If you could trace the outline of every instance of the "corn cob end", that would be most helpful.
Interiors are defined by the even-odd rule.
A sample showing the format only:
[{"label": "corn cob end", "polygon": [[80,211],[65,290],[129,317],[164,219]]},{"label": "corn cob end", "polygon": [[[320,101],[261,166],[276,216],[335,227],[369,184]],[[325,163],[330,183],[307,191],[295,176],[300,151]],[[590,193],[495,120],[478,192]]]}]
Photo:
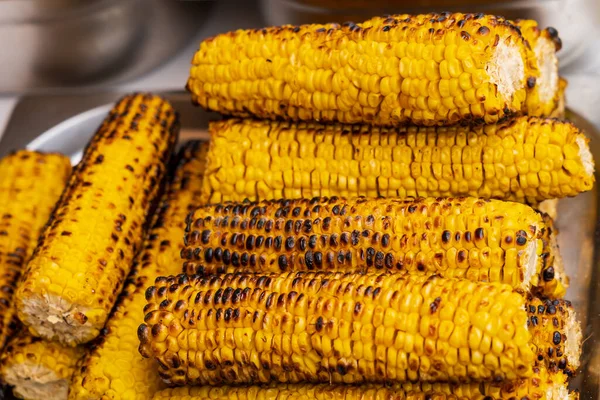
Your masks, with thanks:
[{"label": "corn cob end", "polygon": [[525,77],[525,69],[524,60],[517,43],[508,43],[505,41],[501,41],[496,48],[494,53],[486,67],[486,71],[490,79],[491,83],[497,87],[498,91],[506,101],[510,102],[515,94],[524,87]]},{"label": "corn cob end", "polygon": [[579,149],[579,156],[583,165],[584,170],[587,175],[591,178],[594,174],[595,168],[594,160],[588,145],[588,140],[585,136],[580,136],[576,138],[576,143]]},{"label": "corn cob end", "polygon": [[[65,345],[74,346],[85,341],[89,338],[97,336],[101,322],[105,316],[104,313],[100,314],[94,310],[80,305],[67,303],[63,298],[53,294],[41,294],[24,292],[19,298],[19,318],[29,327],[31,334],[51,340],[55,340]],[[93,322],[88,316],[96,316]],[[72,328],[77,325],[77,330]]]},{"label": "corn cob end", "polygon": [[552,39],[551,35],[545,30],[543,35],[539,37],[533,50],[538,61],[538,66],[540,73],[536,83],[538,86],[539,100],[543,103],[551,103],[559,92],[559,84],[558,61],[556,54],[557,46]]},{"label": "corn cob end", "polygon": [[83,348],[79,347],[70,348],[61,346],[57,343],[44,341],[41,339],[32,337],[24,333],[10,342],[2,356],[0,374],[3,381],[13,387],[13,393],[20,398],[35,400],[63,400],[67,398],[71,374],[77,361],[83,353]]}]

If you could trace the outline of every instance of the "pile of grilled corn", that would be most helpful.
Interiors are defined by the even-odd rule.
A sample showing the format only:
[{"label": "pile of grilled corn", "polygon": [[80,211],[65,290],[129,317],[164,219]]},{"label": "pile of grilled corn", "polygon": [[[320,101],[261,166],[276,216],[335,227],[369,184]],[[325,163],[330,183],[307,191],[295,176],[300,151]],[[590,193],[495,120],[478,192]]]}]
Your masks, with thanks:
[{"label": "pile of grilled corn", "polygon": [[71,171],[66,156],[20,151],[0,161],[0,333],[0,377],[25,399],[152,399],[161,400],[256,399],[578,399],[566,386],[579,367],[582,333],[571,303],[563,298],[569,283],[557,244],[553,217],[556,199],[592,189],[595,168],[585,135],[563,117],[565,82],[559,78],[556,54],[561,45],[556,31],[529,20],[511,21],[482,14],[441,13],[374,18],[362,23],[292,26],[231,32],[203,41],[196,53],[187,86],[195,102],[207,109],[235,117],[210,123],[211,143],[186,142],[175,152],[179,126],[177,113],[167,101],[150,93],[124,96],[113,108],[86,148],[81,162]]}]

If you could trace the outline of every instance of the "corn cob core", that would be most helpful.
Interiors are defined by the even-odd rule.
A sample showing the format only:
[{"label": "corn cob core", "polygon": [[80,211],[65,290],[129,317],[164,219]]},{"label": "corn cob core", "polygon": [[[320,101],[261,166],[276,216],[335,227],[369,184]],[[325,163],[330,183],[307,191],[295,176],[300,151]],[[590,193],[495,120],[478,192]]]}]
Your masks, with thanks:
[{"label": "corn cob core", "polygon": [[185,144],[177,157],[175,167],[165,193],[160,204],[150,233],[144,244],[142,252],[138,256],[124,289],[102,333],[85,356],[74,374],[68,397],[74,400],[108,398],[113,399],[146,400],[151,398],[154,393],[164,387],[156,375],[158,374],[155,362],[141,357],[138,352],[137,327],[144,316],[143,309],[145,302],[145,287],[162,274],[176,274],[180,272],[179,254],[183,246],[181,238],[183,232],[182,225],[200,191],[204,171],[207,143],[192,141]]},{"label": "corn cob core", "polygon": [[333,399],[346,400],[382,400],[386,399],[403,400],[425,400],[430,399],[443,400],[447,399],[480,400],[504,400],[525,398],[543,400],[575,400],[579,397],[576,392],[569,393],[565,376],[561,374],[550,374],[543,369],[537,371],[534,377],[507,383],[472,383],[460,384],[438,383],[411,383],[387,385],[375,384],[350,385],[322,384],[274,384],[263,386],[253,386],[185,387],[165,389],[154,396],[152,400],[283,400],[302,399],[327,400]]},{"label": "corn cob core", "polygon": [[570,302],[565,300],[542,300],[538,298],[529,298],[527,304],[529,318],[527,323],[532,334],[532,342],[535,346],[538,357],[547,367],[550,372],[554,373],[562,371],[569,376],[573,375],[579,367],[582,343],[582,332],[576,318],[576,314]]},{"label": "corn cob core", "polygon": [[210,123],[212,142],[208,158],[208,178],[204,183],[202,202],[214,202],[326,196],[442,197],[469,196],[525,202],[535,204],[545,199],[572,196],[591,189],[594,183],[594,164],[587,139],[579,129],[569,122],[533,117],[520,117],[504,123],[475,127],[404,127],[391,129],[365,126],[328,125],[231,119]]},{"label": "corn cob core", "polygon": [[12,392],[19,397],[30,400],[66,400],[69,387],[69,382],[78,360],[83,355],[83,347],[65,347],[55,342],[49,342],[22,332],[19,336],[10,341],[0,360],[0,371],[3,381],[14,387]]},{"label": "corn cob core", "polygon": [[372,19],[359,24],[286,26],[230,32],[203,41],[193,59],[187,87],[192,94],[193,101],[208,109],[226,114],[274,119],[311,120],[323,122],[362,123],[367,122],[374,125],[394,125],[410,123],[428,126],[470,121],[492,123],[523,109],[526,95],[526,80],[539,74],[534,64],[527,61],[535,56],[516,28],[503,19],[481,14],[442,13],[417,15],[404,14]]},{"label": "corn cob core", "polygon": [[7,339],[14,333],[15,317],[15,309],[13,303],[13,294],[18,280],[27,260],[31,257],[41,230],[46,223],[65,185],[71,171],[70,161],[67,157],[57,154],[46,154],[30,151],[18,151],[0,160],[0,350],[4,347]]},{"label": "corn cob core", "polygon": [[103,326],[130,269],[134,254],[140,249],[145,227],[146,217],[154,202],[177,134],[177,117],[172,107],[158,95],[127,95],[117,103],[86,148],[82,161],[76,168],[59,202],[55,213],[27,267],[23,281],[16,294],[18,317],[29,327],[32,334],[71,345],[86,342],[96,337]]},{"label": "corn cob core", "polygon": [[312,199],[264,201],[256,203],[228,203],[200,207],[188,217],[185,238],[186,247],[181,254],[185,261],[183,269],[186,274],[229,272],[277,272],[315,270],[362,272],[376,270],[413,275],[439,274],[445,277],[456,277],[479,281],[503,282],[522,289],[547,287],[554,291],[549,282],[541,280],[543,261],[540,255],[551,250],[544,248],[541,238],[545,228],[541,216],[527,205],[472,198],[444,199],[374,199],[356,198],[347,200],[333,197]]},{"label": "corn cob core", "polygon": [[[507,285],[434,277],[403,277],[388,274],[284,273],[266,276],[240,275],[159,278],[146,292],[145,322],[138,329],[141,355],[158,359],[160,375],[169,385],[278,382],[319,382],[346,383],[382,381],[432,381],[501,380],[532,376],[535,359],[532,336],[528,329],[524,297]],[[549,338],[539,337],[538,347]]]},{"label": "corn cob core", "polygon": [[557,107],[559,100],[559,84],[558,59],[556,52],[560,50],[562,44],[557,31],[553,28],[540,29],[536,21],[532,20],[517,20],[514,23],[520,30],[524,38],[533,50],[535,55],[536,69],[540,72],[536,79],[532,79],[527,81],[528,93],[526,102],[527,112],[530,115],[549,115]]}]

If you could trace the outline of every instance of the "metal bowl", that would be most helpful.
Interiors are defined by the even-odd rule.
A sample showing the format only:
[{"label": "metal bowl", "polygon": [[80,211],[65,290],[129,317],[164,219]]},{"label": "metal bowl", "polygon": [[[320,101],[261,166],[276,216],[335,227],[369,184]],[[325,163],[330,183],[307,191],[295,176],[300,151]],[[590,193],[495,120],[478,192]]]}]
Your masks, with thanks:
[{"label": "metal bowl", "polygon": [[596,0],[424,0],[349,0],[342,2],[334,0],[262,0],[262,10],[269,24],[273,25],[339,22],[351,21],[358,22],[377,15],[404,13],[420,13],[438,11],[483,12],[496,15],[501,15],[511,19],[530,18],[539,21],[541,26],[551,26],[557,29],[563,42],[563,49],[558,53],[563,73],[567,70],[583,68],[583,58],[589,66],[592,47],[595,39],[600,33],[600,1]]},{"label": "metal bowl", "polygon": [[191,2],[156,0],[1,0],[0,6],[0,63],[2,70],[0,77],[0,92],[17,92],[51,88],[100,84],[133,77],[148,71],[167,59],[191,39],[197,31],[212,2]]}]

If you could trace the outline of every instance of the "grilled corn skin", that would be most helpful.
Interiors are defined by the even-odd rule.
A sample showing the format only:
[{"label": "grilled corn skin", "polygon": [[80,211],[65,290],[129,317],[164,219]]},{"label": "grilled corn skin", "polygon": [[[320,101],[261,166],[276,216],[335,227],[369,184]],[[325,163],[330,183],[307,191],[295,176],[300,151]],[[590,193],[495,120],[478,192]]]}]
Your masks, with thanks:
[{"label": "grilled corn skin", "polygon": [[523,111],[526,98],[526,83],[529,77],[536,77],[539,73],[529,61],[534,55],[516,27],[501,18],[480,14],[444,14],[400,15],[372,19],[359,24],[287,26],[230,32],[203,41],[193,59],[187,86],[194,101],[207,109],[225,114],[273,119],[310,120],[323,122],[364,123],[387,126],[410,123],[429,126],[468,122],[494,123],[503,118]]},{"label": "grilled corn skin", "polygon": [[[529,398],[543,400],[561,399],[577,400],[577,393],[568,393],[566,378],[563,374],[549,374],[544,370],[538,370],[532,378],[523,379],[508,383],[486,383],[482,385],[478,383],[457,384],[441,383],[411,383],[387,385],[372,384],[352,385],[306,384],[274,384],[266,386],[253,386],[185,387],[166,389],[156,394],[152,400],[273,400],[287,400],[304,398],[318,400],[338,399],[343,400],[380,400],[389,399],[400,400],[453,399],[476,400],[506,400],[518,398]],[[548,391],[552,393],[552,397],[548,397]]]},{"label": "grilled corn skin", "polygon": [[30,400],[66,400],[71,376],[78,360],[83,355],[83,347],[65,347],[55,342],[51,342],[31,336],[25,332],[21,332],[21,334],[10,341],[0,359],[0,372],[3,381],[13,386],[13,393],[19,397]]},{"label": "grilled corn skin", "polygon": [[430,277],[401,277],[389,274],[285,273],[262,277],[251,275],[212,277],[186,277],[158,279],[147,291],[146,322],[139,327],[140,353],[157,358],[162,378],[170,385],[278,382],[316,382],[349,383],[376,381],[451,381],[509,379],[532,376],[534,359],[523,296],[513,291],[510,286]]},{"label": "grilled corn skin", "polygon": [[204,183],[202,202],[214,202],[325,196],[444,197],[469,196],[507,200],[535,204],[546,199],[573,196],[592,189],[594,182],[594,165],[587,139],[579,129],[569,122],[533,117],[520,117],[504,123],[475,127],[450,127],[432,128],[405,127],[390,129],[365,126],[328,125],[231,119],[210,123],[212,143],[208,158],[208,178]]},{"label": "grilled corn skin", "polygon": [[0,160],[0,349],[3,348],[8,338],[14,334],[15,312],[13,301],[13,294],[18,280],[27,261],[33,252],[39,236],[64,188],[72,168],[68,158],[58,154],[46,154],[30,151],[18,151]]},{"label": "grilled corn skin", "polygon": [[543,263],[541,254],[552,250],[543,247],[544,225],[541,216],[527,205],[472,198],[442,199],[376,199],[356,198],[347,200],[333,197],[312,199],[265,201],[257,203],[230,203],[202,206],[189,216],[186,228],[183,271],[187,274],[229,272],[277,272],[309,270],[319,270],[360,272],[378,270],[403,274],[425,275],[436,274],[446,277],[466,278],[475,281],[505,282],[516,288],[549,288],[551,296],[555,291],[550,282],[540,282]]},{"label": "grilled corn skin", "polygon": [[127,95],[117,103],[87,146],[82,160],[75,170],[61,199],[51,222],[41,238],[40,243],[27,267],[23,281],[16,294],[18,315],[34,335],[71,345],[86,342],[96,337],[103,326],[130,269],[134,254],[140,249],[145,227],[147,214],[151,209],[177,135],[177,117],[172,107],[160,97],[148,94]]},{"label": "grilled corn skin", "polygon": [[145,302],[145,287],[162,274],[176,274],[180,272],[181,264],[179,257],[182,245],[183,223],[187,214],[191,210],[201,188],[207,148],[207,143],[192,141],[184,145],[177,158],[177,164],[158,209],[157,216],[142,251],[139,255],[123,292],[101,335],[86,354],[73,377],[69,395],[71,399],[93,399],[106,398],[111,399],[146,400],[163,387],[159,379],[156,379],[157,369],[153,360],[144,359],[138,354],[137,327],[144,316],[143,309]]}]

